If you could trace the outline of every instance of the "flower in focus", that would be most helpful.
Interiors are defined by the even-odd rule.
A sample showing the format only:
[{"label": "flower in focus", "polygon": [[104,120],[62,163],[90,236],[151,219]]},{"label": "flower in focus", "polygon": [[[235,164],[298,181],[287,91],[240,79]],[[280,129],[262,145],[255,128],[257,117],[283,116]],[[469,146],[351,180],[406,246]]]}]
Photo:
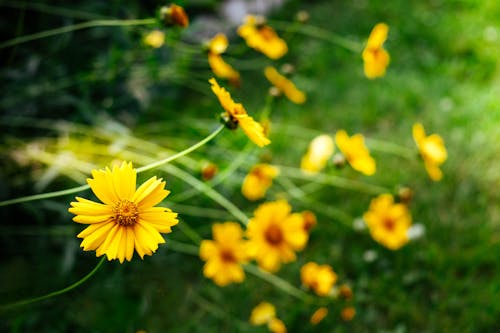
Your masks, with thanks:
[{"label": "flower in focus", "polygon": [[351,137],[350,138],[345,130],[337,131],[335,139],[338,147],[341,151],[352,168],[364,174],[369,176],[374,174],[376,170],[376,164],[375,160],[371,157],[369,151],[365,145],[363,135],[359,134],[356,134]]},{"label": "flower in focus", "polygon": [[320,307],[314,312],[310,319],[311,324],[316,325],[322,321],[328,314],[328,309],[325,307]]},{"label": "flower in focus", "polygon": [[276,317],[276,311],[275,306],[268,302],[261,302],[252,310],[251,315],[249,320],[251,324],[257,326],[267,324],[270,331],[274,333],[286,333],[286,328],[284,324],[281,320]]},{"label": "flower in focus", "polygon": [[264,73],[267,79],[280,91],[291,101],[296,104],[303,104],[306,100],[306,96],[303,92],[296,88],[295,84],[284,76],[279,73],[275,68],[271,66],[266,66]]},{"label": "flower in focus", "polygon": [[183,7],[179,6],[175,4],[171,4],[170,6],[165,6],[160,9],[160,17],[163,22],[168,25],[181,26],[179,27],[186,28],[189,24],[189,18],[186,13]]},{"label": "flower in focus", "polygon": [[263,17],[251,15],[247,15],[244,24],[238,28],[238,33],[246,42],[248,46],[262,53],[271,59],[275,60],[280,58],[287,53],[288,49],[286,42],[278,36],[274,29],[264,24],[265,19]]},{"label": "flower in focus", "polygon": [[434,134],[427,136],[426,135],[423,125],[419,123],[413,124],[413,137],[421,155],[427,172],[430,178],[435,181],[440,181],[443,175],[439,167],[447,160],[447,152],[442,138],[438,135]]},{"label": "flower in focus", "polygon": [[354,317],[356,313],[356,311],[354,307],[350,306],[342,309],[341,314],[342,319],[345,321],[351,321]]},{"label": "flower in focus", "polygon": [[302,284],[311,289],[318,295],[321,296],[325,296],[329,294],[333,286],[337,280],[337,275],[329,265],[319,265],[313,262],[309,262],[302,267],[300,272]]},{"label": "flower in focus", "polygon": [[280,267],[281,263],[287,263],[296,260],[295,251],[303,249],[306,244],[309,236],[303,227],[303,221],[302,214],[298,213],[291,213],[291,207],[285,199],[273,202],[269,202],[262,204],[255,210],[253,219],[251,218],[247,227],[247,235],[249,239],[249,253],[257,262],[260,268],[272,272],[277,271]]},{"label": "flower in focus", "polygon": [[145,44],[154,48],[159,48],[163,45],[165,40],[165,33],[159,30],[154,30],[150,32],[144,37],[143,41]]},{"label": "flower in focus", "polygon": [[226,35],[219,33],[211,39],[209,43],[208,49],[208,61],[211,68],[215,75],[220,78],[229,80],[230,83],[238,87],[240,83],[240,75],[232,66],[227,63],[222,59],[221,54],[225,52],[228,46],[228,41]]},{"label": "flower in focus", "polygon": [[142,259],[145,254],[150,255],[157,250],[158,244],[166,242],[159,233],[171,233],[171,227],[178,223],[177,214],[166,208],[154,207],[170,193],[164,189],[166,183],[160,178],[152,177],[136,189],[136,170],[132,167],[132,163],[123,162],[120,167],[116,166],[110,169],[92,171],[93,179],[86,179],[93,192],[102,203],[99,203],[82,198],[76,197],[77,202],[71,202],[71,207],[67,210],[76,215],[72,220],[78,223],[90,225],[76,236],[83,239],[80,246],[86,251],[96,250],[97,257],[107,254],[108,260],[117,259],[122,263],[125,259],[130,262],[135,249]]},{"label": "flower in focus", "polygon": [[397,250],[408,242],[408,231],[411,225],[411,216],[406,205],[399,203],[394,203],[393,195],[387,194],[382,194],[371,201],[369,209],[363,216],[364,219],[374,240],[392,250]]},{"label": "flower in focus", "polygon": [[253,200],[252,201],[260,199],[264,197],[267,190],[272,184],[272,180],[279,174],[279,169],[275,167],[268,164],[258,164],[251,168],[251,169],[244,179],[241,190],[243,195],[249,200]]},{"label": "flower in focus", "polygon": [[332,138],[328,135],[324,134],[316,137],[310,142],[307,153],[302,157],[301,164],[301,170],[305,172],[312,173],[316,173],[324,169],[328,161],[332,155],[334,151],[334,143]]},{"label": "flower in focus", "polygon": [[204,276],[213,279],[218,286],[225,286],[233,282],[239,283],[244,280],[245,274],[241,266],[247,260],[246,243],[243,239],[243,232],[239,224],[234,222],[226,222],[224,223],[216,223],[212,226],[213,240],[203,240],[200,245],[200,256],[202,260],[206,261],[203,272]]},{"label": "flower in focus", "polygon": [[270,144],[271,142],[265,135],[262,125],[249,116],[242,104],[234,102],[229,93],[225,89],[220,87],[215,79],[211,78],[209,81],[212,86],[212,90],[218,98],[221,105],[224,109],[229,122],[227,125],[232,127],[239,125],[248,137],[256,144],[260,147]]},{"label": "flower in focus", "polygon": [[367,78],[372,79],[384,76],[388,65],[390,61],[390,57],[387,51],[383,47],[383,43],[386,41],[389,27],[384,23],[378,23],[372,30],[368,39],[367,44],[362,54],[362,56],[364,63],[364,73]]}]

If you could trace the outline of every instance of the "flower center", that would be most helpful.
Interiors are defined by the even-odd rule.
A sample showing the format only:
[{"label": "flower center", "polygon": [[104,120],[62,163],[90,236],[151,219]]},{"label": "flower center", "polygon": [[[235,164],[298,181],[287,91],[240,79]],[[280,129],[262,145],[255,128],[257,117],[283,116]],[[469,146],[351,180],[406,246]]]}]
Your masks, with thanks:
[{"label": "flower center", "polygon": [[233,263],[237,261],[232,251],[231,251],[227,249],[224,249],[220,251],[220,257],[223,262],[228,263]]},{"label": "flower center", "polygon": [[281,230],[277,225],[273,224],[269,226],[265,232],[265,237],[266,241],[272,245],[276,245],[280,244],[283,240],[283,234]]},{"label": "flower center", "polygon": [[133,226],[137,222],[138,216],[138,209],[136,204],[125,199],[121,199],[116,205],[113,209],[114,213],[115,213],[114,218],[115,222],[123,226]]},{"label": "flower center", "polygon": [[386,230],[391,231],[393,231],[395,228],[395,222],[394,220],[390,218],[386,218],[385,220],[384,218],[383,224]]}]

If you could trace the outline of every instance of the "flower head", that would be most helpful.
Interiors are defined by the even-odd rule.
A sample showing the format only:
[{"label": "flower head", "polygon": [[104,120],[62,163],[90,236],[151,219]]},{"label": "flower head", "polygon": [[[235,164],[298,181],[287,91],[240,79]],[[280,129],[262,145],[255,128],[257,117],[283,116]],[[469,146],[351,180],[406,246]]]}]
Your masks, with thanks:
[{"label": "flower head", "polygon": [[179,27],[186,28],[189,24],[189,18],[186,13],[183,7],[179,6],[175,4],[171,4],[170,6],[165,6],[160,9],[160,17],[163,22],[168,25],[181,26]]},{"label": "flower head", "polygon": [[218,98],[221,105],[224,109],[229,120],[232,124],[239,125],[248,137],[256,144],[260,147],[267,145],[272,142],[265,136],[262,125],[249,116],[242,104],[234,102],[229,93],[225,89],[220,87],[215,79],[211,78],[209,81],[212,86],[212,90]]},{"label": "flower head", "polygon": [[306,100],[306,95],[296,87],[294,83],[286,78],[286,77],[280,74],[275,68],[271,66],[266,66],[264,73],[267,79],[292,102],[298,104],[303,104]]},{"label": "flower head", "polygon": [[369,209],[363,216],[364,219],[374,240],[392,250],[397,250],[408,242],[408,231],[411,225],[411,216],[405,204],[395,203],[391,194],[382,194],[371,201]]},{"label": "flower head", "polygon": [[311,324],[316,325],[322,321],[328,314],[328,309],[325,307],[320,307],[314,312],[310,319]]},{"label": "flower head", "polygon": [[345,321],[351,321],[354,317],[356,313],[356,311],[354,307],[350,306],[343,308],[341,312],[341,318]]},{"label": "flower head", "polygon": [[159,30],[153,30],[146,35],[143,40],[145,44],[154,48],[159,48],[163,45],[165,40],[165,33]]},{"label": "flower head", "polygon": [[275,306],[268,302],[261,302],[252,310],[251,315],[249,320],[251,324],[257,326],[267,324],[269,330],[273,333],[287,333],[286,327],[280,319],[276,317],[276,311]]},{"label": "flower head", "polygon": [[442,176],[442,172],[439,167],[447,160],[447,152],[442,137],[436,134],[426,136],[423,124],[417,123],[413,125],[413,137],[424,162],[425,167],[430,178],[435,181],[441,180]]},{"label": "flower head", "polygon": [[108,260],[117,259],[122,263],[125,259],[130,262],[135,249],[142,259],[145,254],[150,255],[158,249],[158,244],[166,242],[159,233],[171,233],[171,226],[178,224],[177,215],[167,208],[154,207],[170,193],[164,189],[166,183],[160,179],[153,177],[136,189],[136,170],[132,167],[132,163],[123,162],[120,167],[116,166],[110,169],[92,171],[93,179],[87,179],[87,182],[94,193],[103,203],[94,202],[80,197],[76,197],[77,202],[71,202],[70,212],[76,215],[72,220],[78,223],[90,225],[76,236],[83,239],[80,246],[86,251],[96,250],[96,256],[107,255]]},{"label": "flower head", "polygon": [[320,296],[324,296],[328,295],[333,286],[337,280],[337,275],[329,265],[319,265],[313,262],[309,262],[301,267],[301,281],[306,287],[311,288],[314,292]]},{"label": "flower head", "polygon": [[303,229],[308,233],[317,223],[317,219],[314,213],[310,211],[307,210],[302,212],[303,222]]},{"label": "flower head", "polygon": [[278,36],[274,29],[264,24],[264,18],[259,16],[247,15],[245,19],[245,23],[238,28],[238,33],[246,42],[248,46],[264,54],[271,59],[275,60],[280,58],[287,53],[288,49],[286,42]]},{"label": "flower head", "polygon": [[363,135],[359,134],[356,134],[351,137],[348,136],[347,132],[343,130],[339,130],[336,134],[335,139],[338,147],[342,152],[345,157],[352,168],[364,174],[369,176],[374,174],[376,170],[376,164],[375,160],[371,157],[369,151],[365,145]]},{"label": "flower head", "polygon": [[367,78],[372,79],[384,76],[388,65],[390,61],[390,57],[387,51],[383,48],[383,44],[387,38],[388,30],[388,26],[384,23],[378,23],[372,30],[368,39],[367,44],[362,54],[362,56],[364,63],[364,73]]},{"label": "flower head", "polygon": [[247,199],[252,201],[260,199],[264,197],[267,190],[272,184],[272,180],[279,174],[279,169],[275,167],[268,164],[258,164],[253,166],[245,178],[242,185],[242,193]]},{"label": "flower head", "polygon": [[303,221],[302,214],[298,213],[291,213],[291,207],[285,199],[273,202],[268,202],[261,205],[255,210],[253,219],[251,218],[247,227],[247,235],[249,239],[249,252],[251,256],[255,258],[259,266],[263,269],[272,272],[277,271],[280,267],[281,263],[286,263],[296,260],[295,251],[303,249],[306,244],[309,236],[303,227]]},{"label": "flower head", "polygon": [[230,65],[223,60],[221,55],[227,49],[228,43],[227,37],[224,34],[218,33],[209,43],[208,61],[212,70],[216,76],[220,78],[229,80],[230,83],[234,85],[239,86],[240,82],[240,74]]},{"label": "flower head", "polygon": [[334,143],[332,138],[328,135],[324,134],[316,137],[310,142],[307,153],[302,157],[301,164],[301,168],[304,172],[311,173],[316,173],[324,169],[328,161],[332,155],[334,151]]},{"label": "flower head", "polygon": [[206,277],[213,279],[218,286],[225,286],[233,282],[239,283],[245,279],[245,274],[241,266],[247,260],[246,241],[243,240],[243,232],[239,224],[234,222],[226,222],[224,223],[217,223],[212,226],[213,240],[202,240],[200,247],[200,256],[202,260],[206,261],[203,272]]}]

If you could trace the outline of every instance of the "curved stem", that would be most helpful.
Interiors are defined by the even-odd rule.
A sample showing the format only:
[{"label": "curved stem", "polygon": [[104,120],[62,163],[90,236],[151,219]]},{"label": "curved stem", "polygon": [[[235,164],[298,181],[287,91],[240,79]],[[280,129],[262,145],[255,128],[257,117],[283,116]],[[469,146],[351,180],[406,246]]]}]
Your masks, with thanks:
[{"label": "curved stem", "polygon": [[0,306],[0,311],[5,311],[17,307],[30,304],[57,296],[70,291],[75,288],[81,285],[96,273],[105,261],[106,257],[104,256],[93,270],[81,279],[69,286],[60,290],[52,292],[48,294],[42,296],[29,299],[20,301],[6,305]]},{"label": "curved stem", "polygon": [[157,20],[154,18],[147,18],[149,19],[127,20],[94,20],[57,28],[43,31],[29,35],[22,36],[11,39],[4,42],[0,44],[0,49],[16,45],[35,40],[49,37],[70,32],[94,27],[111,26],[126,26],[145,25],[156,24]]},{"label": "curved stem", "polygon": [[7,200],[0,202],[0,207],[14,204],[32,201],[39,200],[66,195],[83,191],[89,188],[89,185],[82,185],[80,186],[64,190],[57,191],[38,194]]}]

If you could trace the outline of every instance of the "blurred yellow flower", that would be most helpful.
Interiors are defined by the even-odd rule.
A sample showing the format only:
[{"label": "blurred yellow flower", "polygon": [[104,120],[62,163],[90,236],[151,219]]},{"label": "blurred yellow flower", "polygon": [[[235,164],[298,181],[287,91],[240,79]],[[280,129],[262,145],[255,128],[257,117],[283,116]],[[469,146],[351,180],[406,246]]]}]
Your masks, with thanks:
[{"label": "blurred yellow flower", "polygon": [[382,194],[372,200],[368,211],[363,216],[373,239],[391,250],[397,250],[407,243],[409,239],[407,234],[411,224],[411,216],[405,204],[395,203],[392,195],[388,194]]},{"label": "blurred yellow flower", "polygon": [[225,34],[221,33],[217,33],[209,42],[208,47],[210,53],[217,54],[223,54],[227,49],[229,43],[227,38]]},{"label": "blurred yellow flower", "polygon": [[222,59],[221,54],[224,53],[228,46],[228,41],[226,35],[219,33],[210,40],[209,44],[208,61],[211,68],[215,75],[220,78],[229,80],[230,83],[238,87],[240,83],[240,75],[232,66],[227,63]]},{"label": "blurred yellow flower", "polygon": [[328,314],[328,309],[325,307],[320,307],[314,312],[310,319],[311,324],[316,325],[322,321]]},{"label": "blurred yellow flower", "polygon": [[325,296],[329,294],[333,286],[337,280],[337,276],[330,265],[319,265],[313,262],[309,262],[302,266],[300,273],[302,284],[308,288],[312,289],[317,295],[321,296]]},{"label": "blurred yellow flower", "polygon": [[307,210],[302,212],[303,222],[303,228],[307,233],[317,224],[317,220],[315,214],[312,212]]},{"label": "blurred yellow flower", "polygon": [[335,139],[338,147],[341,151],[352,168],[364,174],[369,176],[374,174],[376,170],[376,164],[375,160],[371,157],[369,151],[365,145],[363,135],[359,134],[356,134],[351,137],[350,138],[345,130],[337,131]]},{"label": "blurred yellow flower", "polygon": [[249,172],[244,179],[241,190],[243,195],[249,200],[253,200],[252,201],[260,199],[264,197],[267,190],[272,184],[272,180],[279,174],[279,170],[277,167],[266,164],[258,164],[253,166]]},{"label": "blurred yellow flower", "polygon": [[215,223],[212,227],[213,240],[203,240],[200,245],[200,256],[202,260],[206,261],[203,272],[205,277],[213,279],[218,286],[225,286],[233,282],[239,283],[243,281],[245,277],[241,264],[247,261],[246,241],[243,238],[243,231],[238,223],[232,222],[226,222],[224,223]]},{"label": "blurred yellow flower", "polygon": [[249,253],[257,262],[260,268],[272,272],[277,271],[280,267],[281,263],[287,263],[296,260],[295,251],[303,249],[307,242],[308,236],[307,232],[303,229],[303,221],[302,214],[298,213],[291,213],[291,207],[285,199],[273,202],[269,202],[262,204],[255,210],[253,219],[251,218],[247,227],[247,236],[249,239]]},{"label": "blurred yellow flower", "polygon": [[364,73],[367,78],[372,79],[384,76],[388,65],[390,61],[390,57],[387,51],[383,47],[383,43],[386,41],[389,28],[387,24],[383,23],[378,23],[372,30],[368,39],[367,44],[362,54],[362,56],[364,63]]},{"label": "blurred yellow flower", "polygon": [[159,30],[154,30],[150,32],[144,37],[143,41],[145,44],[154,48],[159,48],[164,44],[165,40],[165,33]]},{"label": "blurred yellow flower", "polygon": [[287,331],[286,327],[283,321],[278,318],[273,318],[268,324],[268,329],[273,333],[286,333]]},{"label": "blurred yellow flower", "polygon": [[332,138],[328,135],[324,134],[316,137],[310,142],[307,153],[302,157],[301,164],[301,170],[305,172],[312,173],[316,173],[324,169],[328,161],[334,152],[334,143]]},{"label": "blurred yellow flower", "polygon": [[419,123],[415,123],[413,126],[413,137],[424,162],[425,167],[430,178],[435,181],[440,181],[443,175],[439,167],[447,160],[447,151],[444,145],[444,142],[440,135],[434,134],[427,136],[426,135],[423,125]]},{"label": "blurred yellow flower", "polygon": [[342,309],[341,314],[342,319],[345,321],[351,321],[354,317],[356,313],[356,311],[354,307],[350,306]]},{"label": "blurred yellow flower", "polygon": [[244,24],[238,28],[238,33],[246,42],[248,46],[264,54],[271,59],[277,60],[287,53],[288,49],[286,42],[278,36],[272,28],[264,24],[265,19],[261,16],[247,15]]},{"label": "blurred yellow flower", "polygon": [[296,88],[295,84],[279,73],[275,68],[271,66],[267,66],[264,71],[266,78],[291,101],[297,104],[303,104],[306,100],[306,96],[303,92]]},{"label": "blurred yellow flower", "polygon": [[251,315],[249,320],[251,324],[257,326],[267,324],[270,331],[274,333],[285,333],[287,332],[286,328],[284,324],[281,320],[276,317],[276,311],[275,306],[268,302],[261,302],[252,310]]},{"label": "blurred yellow flower", "polygon": [[221,105],[224,109],[229,120],[235,125],[239,125],[248,137],[256,144],[260,147],[270,144],[271,142],[265,135],[262,125],[249,116],[242,104],[234,102],[229,93],[225,89],[220,87],[215,79],[211,78],[209,81],[212,86],[212,90],[218,98]]},{"label": "blurred yellow flower", "polygon": [[170,25],[179,26],[185,28],[189,25],[189,18],[184,9],[184,8],[175,4],[171,4],[170,6],[165,6],[160,9],[160,18],[165,24]]},{"label": "blurred yellow flower", "polygon": [[163,200],[169,193],[164,187],[166,183],[160,178],[152,177],[144,183],[136,190],[136,170],[132,167],[132,163],[123,162],[120,167],[116,166],[110,169],[92,171],[93,179],[87,179],[87,182],[94,193],[103,203],[94,202],[80,197],[76,197],[77,202],[71,202],[71,207],[67,210],[76,215],[72,220],[78,223],[90,225],[76,236],[83,239],[81,246],[86,251],[95,250],[98,257],[106,253],[108,260],[117,259],[122,263],[125,259],[130,262],[135,249],[142,259],[145,254],[150,255],[158,249],[158,244],[166,242],[159,233],[171,233],[171,227],[178,223],[177,214],[166,208],[154,206]]}]

